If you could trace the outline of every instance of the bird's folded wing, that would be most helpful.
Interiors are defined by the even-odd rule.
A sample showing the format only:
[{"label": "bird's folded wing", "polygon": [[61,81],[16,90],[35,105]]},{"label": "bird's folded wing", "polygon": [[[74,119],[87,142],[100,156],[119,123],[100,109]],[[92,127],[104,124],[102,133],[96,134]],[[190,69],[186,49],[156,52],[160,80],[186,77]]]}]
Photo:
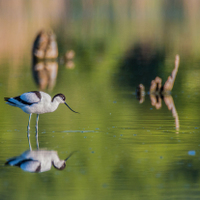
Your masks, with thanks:
[{"label": "bird's folded wing", "polygon": [[20,99],[25,102],[31,103],[34,104],[32,103],[37,103],[41,101],[41,95],[38,95],[41,93],[37,92],[27,92],[29,93],[25,93],[20,96]]},{"label": "bird's folded wing", "polygon": [[20,166],[21,169],[25,171],[32,172],[40,172],[41,168],[41,163],[39,161],[35,160],[27,160],[27,161],[22,163]]}]

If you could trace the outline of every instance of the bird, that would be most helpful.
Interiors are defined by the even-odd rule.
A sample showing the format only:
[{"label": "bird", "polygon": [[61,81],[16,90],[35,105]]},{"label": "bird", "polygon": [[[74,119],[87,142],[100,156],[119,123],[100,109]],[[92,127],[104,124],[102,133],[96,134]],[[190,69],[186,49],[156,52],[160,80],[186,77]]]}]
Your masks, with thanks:
[{"label": "bird", "polygon": [[[36,125],[36,131],[38,127],[39,115],[40,114],[48,113],[50,112],[54,112],[58,107],[60,103],[64,103],[70,110],[76,113],[78,113],[69,107],[69,106],[65,101],[66,99],[64,95],[60,93],[55,95],[53,98],[48,94],[44,92],[40,91],[32,91],[30,92],[24,93],[19,96],[13,97],[4,97],[4,99],[6,102],[8,104],[12,106],[18,107],[22,109],[25,113],[29,114],[29,119],[27,129],[27,134],[29,137],[30,123],[32,113],[37,114]],[[37,130],[36,133],[37,135]]]},{"label": "bird", "polygon": [[51,150],[27,150],[19,156],[13,157],[7,160],[7,161],[5,164],[5,165],[16,166],[20,167],[23,170],[29,172],[44,172],[50,170],[52,165],[57,169],[59,170],[63,170],[66,166],[66,161],[71,157],[74,152],[73,152],[64,160],[60,160],[58,156],[57,151]]}]

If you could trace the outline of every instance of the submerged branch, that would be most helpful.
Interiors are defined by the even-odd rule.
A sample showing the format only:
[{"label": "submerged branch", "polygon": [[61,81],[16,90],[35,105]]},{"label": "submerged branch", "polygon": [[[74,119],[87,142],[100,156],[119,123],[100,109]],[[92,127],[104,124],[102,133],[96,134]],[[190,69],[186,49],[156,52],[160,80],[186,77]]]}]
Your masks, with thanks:
[{"label": "submerged branch", "polygon": [[174,84],[178,70],[180,61],[180,59],[179,55],[176,55],[175,60],[175,66],[171,74],[168,78],[164,85],[162,87],[162,79],[160,77],[156,77],[155,80],[152,80],[150,88],[150,93],[153,94],[158,95],[169,94],[171,91],[174,85]]},{"label": "submerged branch", "polygon": [[175,60],[175,66],[171,74],[171,76],[169,76],[163,87],[163,92],[168,92],[172,90],[175,80],[178,70],[180,61],[180,59],[179,55],[176,55]]},{"label": "submerged branch", "polygon": [[[162,87],[162,80],[161,78],[157,76],[154,80],[151,81],[151,84],[149,93],[152,106],[155,106],[156,109],[160,109],[162,106],[162,99],[163,99],[168,108],[172,113],[173,117],[175,118],[175,122],[176,130],[178,131],[180,126],[179,123],[179,119],[178,114],[176,110],[172,96],[171,97],[170,93],[173,87],[178,70],[180,61],[180,59],[179,55],[176,55],[175,60],[175,66],[171,74],[168,78],[164,85]],[[140,103],[142,103],[144,100],[145,91],[144,90],[145,87],[141,84],[137,87],[136,93]]]}]

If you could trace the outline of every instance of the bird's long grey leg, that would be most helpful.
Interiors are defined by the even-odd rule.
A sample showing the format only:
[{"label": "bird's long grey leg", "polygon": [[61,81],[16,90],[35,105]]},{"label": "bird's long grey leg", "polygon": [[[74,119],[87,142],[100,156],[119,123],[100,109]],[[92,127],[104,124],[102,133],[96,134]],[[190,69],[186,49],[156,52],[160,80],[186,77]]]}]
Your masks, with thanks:
[{"label": "bird's long grey leg", "polygon": [[35,125],[36,131],[36,136],[35,134],[36,140],[37,149],[39,149],[39,145],[38,134],[38,124],[39,118],[39,114],[37,114],[36,123],[36,127]]},{"label": "bird's long grey leg", "polygon": [[29,147],[30,151],[32,151],[32,145],[31,147],[30,137],[28,137]]},{"label": "bird's long grey leg", "polygon": [[29,118],[27,129],[27,134],[29,145],[29,149],[32,150],[32,149],[30,141],[30,122],[32,113],[31,115],[30,113]]},{"label": "bird's long grey leg", "polygon": [[32,113],[30,114],[29,115],[29,119],[27,129],[27,135],[29,138],[30,134],[30,125],[31,117]]}]

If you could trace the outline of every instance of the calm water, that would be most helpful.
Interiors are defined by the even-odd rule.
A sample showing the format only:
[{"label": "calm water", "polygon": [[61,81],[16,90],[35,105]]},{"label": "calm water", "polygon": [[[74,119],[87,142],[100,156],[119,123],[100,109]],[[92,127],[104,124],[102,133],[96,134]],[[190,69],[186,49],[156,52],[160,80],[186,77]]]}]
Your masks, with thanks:
[{"label": "calm water", "polygon": [[[119,28],[122,25],[116,25],[112,28],[105,27],[103,34],[90,30],[87,36],[85,26],[80,27],[80,23],[86,24],[91,28],[96,26],[91,22],[72,15],[71,19],[76,23],[71,26],[72,34],[69,30],[67,40],[64,33],[57,30],[59,49],[61,55],[65,53],[66,45],[75,50],[76,55],[73,61],[73,65],[60,62],[50,63],[44,71],[37,66],[32,66],[30,53],[21,48],[19,59],[7,53],[0,61],[0,113],[0,191],[1,199],[95,199],[200,199],[199,179],[200,167],[200,114],[199,101],[200,97],[199,88],[200,82],[199,57],[180,46],[172,48],[173,44],[160,43],[155,45],[158,38],[144,44],[144,40],[140,41],[134,33],[132,40],[126,37],[132,33],[130,28],[124,29],[113,35],[113,29]],[[65,170],[57,170],[52,165],[51,170],[41,173],[31,173],[24,171],[18,167],[4,165],[7,159],[21,154],[29,149],[27,134],[28,115],[19,109],[5,104],[3,97],[16,96],[28,91],[38,90],[42,88],[52,96],[58,93],[65,94],[67,103],[80,114],[73,113],[64,105],[60,105],[56,112],[40,115],[39,126],[39,150],[57,151],[59,159],[64,159],[72,152],[76,151],[67,161]],[[170,100],[172,109],[161,100],[162,106],[158,109],[152,105],[149,95],[145,95],[143,103],[139,102],[136,96],[136,88],[141,82],[145,85],[147,93],[151,82],[156,76],[160,76],[164,83],[174,67],[175,53],[180,53],[181,60],[179,69],[171,96],[167,96],[165,100]],[[33,114],[31,122],[30,142],[33,150],[37,150],[35,134],[35,124],[36,116]],[[173,15],[176,24],[183,32],[184,28],[179,22],[185,23],[185,19],[179,11],[180,21]],[[119,19],[129,24],[136,23],[132,17],[127,19],[120,15]],[[109,15],[109,23],[120,23],[115,16]],[[109,25],[100,16],[100,22]],[[80,8],[76,6],[72,12],[77,12]],[[194,51],[198,49],[195,45],[191,47]],[[57,29],[62,30],[62,22]],[[134,37],[133,45],[129,45]],[[30,41],[29,46],[31,50],[32,43]],[[113,13],[108,9],[106,13]],[[157,21],[154,26],[158,27]],[[37,75],[32,73],[38,71]],[[39,86],[37,80],[41,81]],[[103,12],[99,7],[98,11]],[[166,25],[171,27],[170,23]]]}]

